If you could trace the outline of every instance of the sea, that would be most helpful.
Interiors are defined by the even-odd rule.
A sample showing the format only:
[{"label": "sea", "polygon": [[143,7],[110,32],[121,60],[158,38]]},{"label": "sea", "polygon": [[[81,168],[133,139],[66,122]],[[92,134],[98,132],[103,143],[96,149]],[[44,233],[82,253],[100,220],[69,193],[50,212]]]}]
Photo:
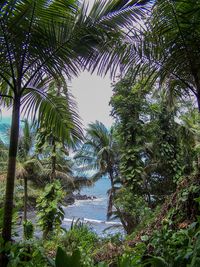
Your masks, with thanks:
[{"label": "sea", "polygon": [[93,187],[83,188],[80,192],[81,195],[94,196],[97,198],[90,200],[76,200],[74,204],[64,208],[65,213],[65,217],[63,223],[64,228],[69,229],[73,221],[75,222],[79,220],[83,223],[88,225],[91,229],[99,235],[103,237],[104,236],[113,235],[117,233],[123,234],[122,226],[118,219],[112,220],[107,221],[107,205],[108,199],[107,192],[110,187],[110,183],[109,179],[105,176],[96,182]]},{"label": "sea", "polygon": [[[100,236],[105,236],[112,235],[118,233],[123,234],[121,223],[117,220],[107,220],[107,205],[108,199],[107,192],[110,187],[110,183],[109,178],[105,176],[95,183],[93,187],[83,187],[79,193],[82,195],[95,196],[95,199],[83,200],[76,200],[75,203],[66,207],[63,207],[65,213],[65,217],[61,226],[67,230],[70,229],[72,224],[78,221],[85,224]],[[9,128],[10,130],[11,118],[9,117],[0,118],[0,137],[4,142],[8,144]]]},{"label": "sea", "polygon": [[9,117],[0,117],[0,137],[3,142],[7,144],[8,144],[9,136],[10,127],[11,123],[11,118]]}]

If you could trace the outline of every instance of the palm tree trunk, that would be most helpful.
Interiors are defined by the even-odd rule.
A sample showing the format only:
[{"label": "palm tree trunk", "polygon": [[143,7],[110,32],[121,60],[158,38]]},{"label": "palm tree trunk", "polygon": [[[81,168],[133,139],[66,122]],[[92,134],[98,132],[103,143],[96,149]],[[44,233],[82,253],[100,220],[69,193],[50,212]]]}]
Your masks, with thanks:
[{"label": "palm tree trunk", "polygon": [[113,190],[115,190],[114,185],[114,181],[113,170],[111,169],[110,168],[109,173],[111,183],[111,187],[113,191],[113,195],[115,195],[115,191]]},{"label": "palm tree trunk", "polygon": [[18,144],[19,129],[20,111],[20,97],[16,96],[14,100],[13,107],[12,116],[12,120],[10,138],[9,154],[8,167],[7,173],[6,188],[5,198],[4,209],[4,215],[3,226],[2,235],[4,242],[5,243],[11,240],[12,218],[13,204],[14,186],[15,176],[16,164],[16,160]]},{"label": "palm tree trunk", "polygon": [[[197,95],[196,96],[198,108],[198,112],[200,113],[200,83],[199,79],[196,78],[195,82],[196,80]],[[197,156],[197,164],[198,172],[200,172],[200,157],[198,154]]]},{"label": "palm tree trunk", "polygon": [[51,180],[52,182],[55,178],[56,164],[56,146],[55,139],[53,136],[52,143],[52,149],[51,164]]},{"label": "palm tree trunk", "polygon": [[[118,214],[118,216],[121,222],[123,227],[127,234],[131,234],[132,233],[134,228],[135,228],[135,224],[134,226],[132,220],[131,216],[128,215],[122,212],[121,211],[116,205],[115,207]],[[114,185],[114,181],[113,170],[110,170],[109,173],[111,184],[112,191],[113,197],[114,200],[116,194]]]},{"label": "palm tree trunk", "polygon": [[25,174],[24,181],[24,222],[28,221],[27,220],[27,207],[28,193],[27,182],[27,178]]},{"label": "palm tree trunk", "polygon": [[198,111],[200,114],[200,93],[197,97],[197,99]]}]

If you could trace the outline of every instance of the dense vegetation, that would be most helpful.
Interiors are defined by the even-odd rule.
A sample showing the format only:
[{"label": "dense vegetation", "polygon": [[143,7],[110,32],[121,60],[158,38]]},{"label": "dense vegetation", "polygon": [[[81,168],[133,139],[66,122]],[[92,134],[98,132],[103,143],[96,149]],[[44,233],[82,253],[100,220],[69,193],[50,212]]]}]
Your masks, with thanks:
[{"label": "dense vegetation", "polygon": [[[97,0],[90,9],[83,1],[69,0],[35,0],[7,1],[1,0],[0,5],[0,108],[12,108],[12,122],[6,137],[0,139],[0,266],[58,266],[88,267],[97,266],[140,267],[145,266],[196,267],[200,265],[200,184],[199,180],[200,160],[200,128],[199,124],[200,100],[200,54],[199,50],[200,32],[200,3],[196,0],[116,1]],[[125,233],[102,238],[79,220],[72,222],[71,229],[67,231],[61,227],[64,216],[62,205],[66,205],[68,197],[75,189],[92,184],[105,175],[109,180],[107,219],[119,218]],[[81,122],[73,96],[68,87],[69,80],[85,69],[103,75],[109,71],[113,80],[113,95],[110,101],[114,123],[110,129],[98,121],[91,123],[83,134]],[[37,214],[37,221],[27,219],[30,210]],[[19,213],[23,222],[23,233],[19,232]],[[40,229],[40,237],[36,238],[34,229]]]}]

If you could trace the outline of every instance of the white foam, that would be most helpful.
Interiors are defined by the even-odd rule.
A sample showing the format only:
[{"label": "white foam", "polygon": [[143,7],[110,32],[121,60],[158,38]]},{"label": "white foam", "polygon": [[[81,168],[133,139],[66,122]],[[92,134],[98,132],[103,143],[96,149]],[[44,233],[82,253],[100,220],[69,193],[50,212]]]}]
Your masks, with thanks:
[{"label": "white foam", "polygon": [[[93,219],[87,218],[82,218],[81,217],[80,222],[84,223],[88,223],[101,224],[116,225],[121,226],[119,225],[123,225],[119,222],[113,221],[105,221]],[[64,220],[62,221],[66,222],[70,222],[74,221],[74,219],[64,218]]]},{"label": "white foam", "polygon": [[78,206],[83,206],[87,203],[88,204],[92,204],[96,205],[104,202],[105,200],[106,202],[106,198],[97,198],[95,199],[79,200],[75,200],[75,203],[71,205],[67,206],[69,207]]}]

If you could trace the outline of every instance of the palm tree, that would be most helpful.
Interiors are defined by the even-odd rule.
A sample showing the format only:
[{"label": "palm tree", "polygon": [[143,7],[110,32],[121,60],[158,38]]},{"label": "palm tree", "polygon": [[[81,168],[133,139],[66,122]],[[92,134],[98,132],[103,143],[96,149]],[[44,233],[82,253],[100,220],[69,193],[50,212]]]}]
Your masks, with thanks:
[{"label": "palm tree", "polygon": [[25,121],[24,119],[24,126],[23,124],[22,134],[19,135],[18,157],[16,168],[16,177],[24,180],[24,222],[28,221],[27,220],[27,211],[28,191],[28,186],[27,182],[29,173],[28,172],[28,167],[31,161],[31,165],[35,165],[39,166],[37,159],[34,158],[31,154],[31,150],[33,147],[33,143],[34,135],[32,131],[31,133],[31,127],[26,119]]},{"label": "palm tree", "polygon": [[136,36],[131,30],[126,40],[127,46],[121,46],[121,60],[125,61],[124,68],[135,67],[148,71],[148,75],[155,78],[151,81],[162,84],[165,83],[170,90],[177,93],[182,96],[190,94],[194,95],[197,101],[199,112],[200,110],[200,69],[199,71],[200,59],[199,45],[200,39],[199,29],[200,4],[198,0],[192,1],[193,0],[186,1],[182,0],[178,1],[166,0],[158,0],[153,2],[151,11],[145,22],[145,27],[141,28]]},{"label": "palm tree", "polygon": [[77,152],[74,158],[76,159],[78,164],[80,167],[80,171],[85,171],[91,173],[91,171],[95,172],[93,173],[90,178],[92,181],[96,181],[106,175],[109,177],[111,184],[111,190],[109,190],[109,196],[108,213],[107,211],[108,218],[112,213],[113,199],[115,195],[116,188],[115,185],[115,181],[118,175],[118,166],[117,168],[118,156],[117,145],[113,137],[112,132],[107,129],[103,123],[96,121],[95,123],[91,123],[86,131],[86,135],[85,140],[81,148]]},{"label": "palm tree", "polygon": [[[10,141],[6,191],[4,211],[4,224],[2,236],[5,242],[11,240],[11,228],[15,171],[19,132],[20,111],[21,105],[28,114],[32,113],[33,120],[38,113],[40,117],[45,116],[49,124],[54,124],[58,134],[62,135],[67,122],[60,120],[59,111],[65,107],[60,101],[54,101],[52,96],[48,92],[46,86],[52,78],[59,77],[77,75],[81,67],[96,66],[98,50],[101,48],[101,54],[107,52],[113,48],[114,41],[122,35],[121,27],[130,24],[132,19],[142,14],[144,5],[146,1],[122,1],[108,1],[99,1],[95,3],[87,17],[87,9],[85,4],[80,6],[78,1],[69,1],[59,0],[45,1],[37,0],[8,1],[3,0],[0,4],[0,58],[1,64],[0,71],[1,99],[1,104],[13,107]],[[113,58],[108,58],[111,63]]]},{"label": "palm tree", "polygon": [[0,175],[4,174],[6,171],[6,164],[8,157],[8,146],[4,143],[2,139],[0,139],[0,166],[1,172],[0,170]]}]

